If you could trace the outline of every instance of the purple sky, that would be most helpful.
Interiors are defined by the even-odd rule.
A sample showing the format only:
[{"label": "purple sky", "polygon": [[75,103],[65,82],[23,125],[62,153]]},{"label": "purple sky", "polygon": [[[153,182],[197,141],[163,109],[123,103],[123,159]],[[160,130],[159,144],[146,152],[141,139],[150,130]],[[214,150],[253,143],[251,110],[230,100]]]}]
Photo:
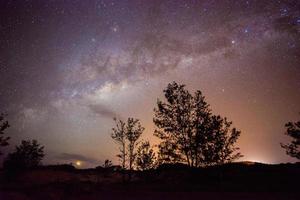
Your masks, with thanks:
[{"label": "purple sky", "polygon": [[296,0],[271,1],[267,0],[201,0],[171,1],[133,0],[111,1],[84,0],[20,1],[0,1],[0,104],[1,112],[7,112],[11,127],[6,133],[11,136],[10,145],[4,152],[8,152],[23,139],[36,139],[45,146],[46,156],[44,163],[66,163],[81,160],[84,167],[100,165],[107,158],[113,160],[117,165],[117,148],[110,137],[114,115],[121,118],[134,117],[139,118],[146,129],[142,139],[150,139],[153,145],[158,141],[153,136],[154,126],[152,122],[153,112],[157,98],[162,98],[163,90],[169,82],[174,81],[184,84],[192,91],[198,89],[203,92],[214,113],[224,116],[233,121],[233,125],[243,132],[237,144],[244,155],[243,159],[270,163],[291,162],[296,161],[287,156],[280,146],[280,142],[286,142],[290,139],[284,135],[284,123],[300,119],[300,2]]}]

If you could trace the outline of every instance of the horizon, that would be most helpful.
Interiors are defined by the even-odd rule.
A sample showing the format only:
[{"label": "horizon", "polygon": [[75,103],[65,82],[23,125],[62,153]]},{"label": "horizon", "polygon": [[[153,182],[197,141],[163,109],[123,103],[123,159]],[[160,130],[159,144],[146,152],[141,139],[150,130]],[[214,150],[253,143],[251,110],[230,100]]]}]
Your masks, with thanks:
[{"label": "horizon", "polygon": [[1,149],[6,154],[0,157],[0,162],[24,139],[35,139],[46,148],[44,164],[67,164],[71,162],[82,168],[96,167],[103,164],[105,159],[112,160],[114,165],[120,164],[117,158],[118,147],[110,137],[114,124],[113,117],[124,119],[130,117],[139,118],[145,130],[141,138],[150,141],[153,146],[160,141],[153,135],[155,128],[153,121],[157,98],[164,101],[163,91],[171,81],[175,81],[185,85],[190,92],[201,91],[210,105],[213,114],[228,118],[241,133],[236,145],[244,156],[237,161],[253,161],[267,164],[296,163],[297,159],[289,157],[279,143],[289,143],[290,139],[285,134],[285,123],[299,121],[300,117],[300,1],[272,1],[264,0],[234,1],[230,0],[222,1],[169,1],[165,0],[141,1],[132,0],[124,1],[103,0],[79,1],[74,2],[69,0],[62,2],[56,0],[49,2],[21,1],[4,1],[0,3],[1,17],[0,28],[0,52],[2,59],[0,63],[0,113],[6,113],[10,126],[4,134],[10,137],[9,146]]},{"label": "horizon", "polygon": [[[103,169],[106,168],[102,165],[105,163],[98,163],[100,164],[95,166],[85,167],[82,163],[78,166],[76,163],[76,161],[75,159],[75,163],[58,163],[54,164],[52,163],[48,164],[44,163],[39,167],[59,166],[64,165],[71,165],[75,167],[73,168],[79,170],[84,169],[82,170],[91,169],[95,169],[98,167],[102,167]],[[294,164],[298,164],[299,162],[300,161],[281,163],[265,163],[261,162],[244,160],[245,161],[234,161],[227,163],[219,164],[222,165],[239,164],[250,165],[255,164],[272,165],[283,165]],[[120,167],[122,166],[118,164],[120,163],[112,163],[112,166],[109,167]],[[214,167],[212,166],[204,166],[200,167],[194,167],[197,168],[205,168]],[[184,163],[175,163],[176,164],[183,164],[187,166],[188,168],[188,165]],[[170,165],[173,165],[174,163],[173,164]]]}]

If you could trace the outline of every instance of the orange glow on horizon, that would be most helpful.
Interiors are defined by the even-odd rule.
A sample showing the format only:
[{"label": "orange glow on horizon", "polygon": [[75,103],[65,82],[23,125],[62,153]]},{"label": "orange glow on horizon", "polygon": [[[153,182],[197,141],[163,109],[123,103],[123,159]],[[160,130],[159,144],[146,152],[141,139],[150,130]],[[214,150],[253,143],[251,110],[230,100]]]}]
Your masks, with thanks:
[{"label": "orange glow on horizon", "polygon": [[80,167],[82,165],[81,161],[76,161],[76,163],[75,163],[77,167]]}]

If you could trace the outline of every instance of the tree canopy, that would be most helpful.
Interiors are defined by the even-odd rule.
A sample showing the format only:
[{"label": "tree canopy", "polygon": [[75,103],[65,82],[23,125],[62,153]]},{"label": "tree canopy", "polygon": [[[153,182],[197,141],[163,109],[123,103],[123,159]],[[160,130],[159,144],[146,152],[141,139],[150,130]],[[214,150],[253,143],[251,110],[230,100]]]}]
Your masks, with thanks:
[{"label": "tree canopy", "polygon": [[232,122],[218,115],[214,115],[209,107],[209,105],[205,100],[205,98],[199,90],[192,94],[182,85],[173,82],[168,85],[164,92],[164,94],[166,101],[157,100],[157,106],[154,110],[155,114],[153,120],[157,128],[155,131],[155,136],[162,140],[158,146],[159,150],[159,154],[158,158],[160,163],[166,163],[183,162],[192,167],[207,165],[217,164],[229,162],[242,156],[238,151],[239,149],[234,146],[241,132],[235,128],[231,128]]},{"label": "tree canopy", "polygon": [[23,140],[20,145],[15,148],[14,152],[10,153],[6,159],[4,163],[4,167],[8,169],[27,169],[36,167],[41,164],[41,162],[45,154],[44,153],[44,146],[42,146],[35,140],[29,141],[31,140]]},{"label": "tree canopy", "polygon": [[122,120],[118,120],[115,118],[114,117],[115,124],[116,124],[114,128],[112,128],[112,131],[111,136],[114,141],[119,145],[119,151],[120,153],[116,155],[120,160],[122,164],[122,168],[125,169],[126,167],[126,131],[126,124]]},{"label": "tree canopy", "polygon": [[149,141],[143,141],[139,146],[137,150],[137,156],[136,161],[137,169],[142,170],[148,170],[154,168],[155,164],[155,155],[154,151],[151,147]]},{"label": "tree canopy", "polygon": [[281,145],[286,151],[286,153],[292,157],[299,159],[300,159],[300,121],[296,122],[288,122],[285,126],[287,130],[286,130],[285,134],[291,137],[292,139],[291,143],[287,144],[281,144]]},{"label": "tree canopy", "polygon": [[[6,137],[4,136],[5,132],[4,132],[8,127],[9,129],[9,125],[8,120],[7,122],[4,118],[4,114],[0,114],[0,145],[1,147],[9,145],[8,141],[10,138],[11,137]],[[0,155],[2,155],[2,153],[0,150]]]}]

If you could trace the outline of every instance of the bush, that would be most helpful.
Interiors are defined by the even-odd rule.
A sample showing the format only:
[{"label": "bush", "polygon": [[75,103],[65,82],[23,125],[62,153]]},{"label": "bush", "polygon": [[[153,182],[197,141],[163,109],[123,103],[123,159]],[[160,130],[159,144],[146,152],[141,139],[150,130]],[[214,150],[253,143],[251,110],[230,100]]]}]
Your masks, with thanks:
[{"label": "bush", "polygon": [[18,170],[22,170],[34,168],[40,165],[42,160],[44,156],[44,147],[42,146],[35,140],[29,141],[31,140],[23,140],[19,146],[16,146],[15,151],[9,154],[4,162],[4,169],[11,171]]}]

